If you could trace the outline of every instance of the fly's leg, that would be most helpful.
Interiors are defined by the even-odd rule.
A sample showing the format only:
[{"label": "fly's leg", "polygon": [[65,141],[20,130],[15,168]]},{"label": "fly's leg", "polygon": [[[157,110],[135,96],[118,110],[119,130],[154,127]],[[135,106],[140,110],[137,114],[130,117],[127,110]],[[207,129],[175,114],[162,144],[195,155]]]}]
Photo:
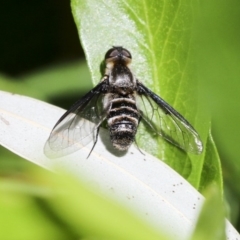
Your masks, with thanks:
[{"label": "fly's leg", "polygon": [[88,159],[95,146],[97,142],[99,133],[100,127],[97,128],[96,136],[93,146],[91,149],[90,153],[89,153],[87,157]]}]

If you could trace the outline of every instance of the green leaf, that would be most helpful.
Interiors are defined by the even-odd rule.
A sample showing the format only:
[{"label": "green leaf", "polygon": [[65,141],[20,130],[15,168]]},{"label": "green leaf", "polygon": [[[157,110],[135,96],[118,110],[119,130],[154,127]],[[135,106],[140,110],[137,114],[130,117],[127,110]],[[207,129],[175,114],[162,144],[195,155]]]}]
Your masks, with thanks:
[{"label": "green leaf", "polygon": [[193,235],[192,240],[224,240],[226,239],[225,226],[225,211],[222,200],[221,193],[216,185],[212,185],[205,191],[206,200],[204,204],[197,223],[196,228]]},{"label": "green leaf", "polygon": [[114,239],[118,240],[137,239],[153,239],[168,239],[134,216],[125,209],[93,192],[89,190],[89,185],[84,186],[76,179],[68,175],[55,174],[31,167],[22,178],[15,180],[8,180],[0,181],[0,208],[1,212],[0,217],[1,228],[0,235],[0,239],[61,239]]},{"label": "green leaf", "polygon": [[219,188],[221,192],[221,195],[223,195],[223,184],[221,180],[222,171],[221,168],[220,162],[216,161],[216,159],[219,159],[218,153],[215,145],[214,144],[213,139],[211,133],[209,133],[209,136],[207,140],[206,146],[205,157],[205,161],[203,166],[201,180],[199,189],[201,192],[205,190],[211,183],[215,183]]},{"label": "green leaf", "polygon": [[[191,31],[193,23],[193,10],[190,2],[170,1],[152,1],[148,3],[131,0],[127,1],[115,1],[110,2],[93,0],[89,1],[76,0],[72,0],[72,9],[74,17],[92,76],[95,84],[101,79],[100,64],[106,51],[113,45],[120,45],[130,50],[133,56],[133,64],[132,68],[135,73],[137,78],[162,97],[187,118],[199,132],[205,147],[207,142],[210,125],[209,117],[203,112],[198,103],[197,92],[197,78],[192,61],[193,51]],[[150,153],[163,160],[186,178],[197,188],[200,186],[202,171],[205,159],[205,153],[198,156],[187,154],[158,137],[158,139],[141,126],[137,139],[138,145]],[[221,178],[221,174],[217,174],[217,182],[222,182]],[[216,158],[216,162],[220,159]]]},{"label": "green leaf", "polygon": [[240,162],[239,153],[240,131],[239,125],[240,119],[239,108],[240,110],[240,101],[238,100],[240,93],[240,34],[239,30],[240,2],[233,0],[225,1],[212,0],[214,1],[202,0],[198,15],[197,24],[195,29],[196,37],[198,41],[197,56],[198,75],[200,80],[201,100],[207,109],[208,108],[212,115],[212,119],[213,135],[217,145],[222,162],[225,187],[225,191],[229,195],[233,196],[229,197],[237,200],[230,203],[232,215],[231,221],[237,222],[239,217],[240,195],[240,189],[237,183],[240,182]]},{"label": "green leaf", "polygon": [[85,62],[73,62],[70,64],[60,65],[52,67],[36,72],[26,75],[21,77],[21,81],[18,79],[12,79],[2,75],[0,75],[0,80],[1,90],[7,91],[24,95],[40,99],[45,101],[60,95],[62,96],[71,95],[75,93],[79,95],[80,91],[85,92],[91,88],[90,78],[89,71]]},{"label": "green leaf", "polygon": [[92,86],[90,80],[90,76],[89,71],[85,62],[76,61],[69,64],[55,66],[40,72],[35,73],[30,75],[24,76],[24,80],[30,89],[34,89],[38,91],[38,95],[43,99],[48,99],[58,95],[70,95],[74,94],[79,95],[84,93],[89,90]]},{"label": "green leaf", "polygon": [[68,221],[70,226],[77,232],[87,236],[95,236],[99,239],[140,239],[166,239],[150,227],[142,222],[126,210],[114,203],[88,190],[89,186],[83,186],[70,176],[53,178],[49,175],[47,179],[50,184],[56,192],[56,194],[49,202],[51,206],[59,217],[63,220]]},{"label": "green leaf", "polygon": [[[111,46],[123,46],[132,52],[133,59],[132,68],[138,79],[167,101],[178,111],[189,120],[199,133],[206,149],[206,145],[210,128],[210,119],[198,102],[198,87],[197,78],[193,62],[194,58],[192,35],[193,16],[194,14],[192,6],[188,1],[163,1],[155,0],[150,2],[133,0],[121,1],[89,0],[91,1],[79,0],[72,0],[71,2],[73,15],[78,29],[79,34],[86,56],[94,84],[98,83],[101,78],[100,63],[103,61],[104,55]],[[137,139],[139,146],[167,163],[182,175],[197,188],[199,188],[201,181],[203,165],[207,158],[205,153],[198,155],[189,155],[168,143],[160,138],[156,138],[143,127],[140,127]],[[219,166],[219,158],[212,154],[214,158],[210,161]],[[213,180],[219,183],[222,183],[221,173],[215,175],[217,179]],[[212,145],[208,147],[208,151],[215,151]]]},{"label": "green leaf", "polygon": [[50,240],[57,239],[61,240],[66,238],[62,229],[56,226],[56,223],[52,222],[50,217],[46,217],[46,215],[39,206],[34,198],[26,194],[25,195],[27,184],[24,185],[19,183],[20,180],[17,181],[2,179],[0,181],[0,212],[1,210],[0,221],[1,228],[0,235],[0,239],[34,239],[39,240],[43,239]]}]

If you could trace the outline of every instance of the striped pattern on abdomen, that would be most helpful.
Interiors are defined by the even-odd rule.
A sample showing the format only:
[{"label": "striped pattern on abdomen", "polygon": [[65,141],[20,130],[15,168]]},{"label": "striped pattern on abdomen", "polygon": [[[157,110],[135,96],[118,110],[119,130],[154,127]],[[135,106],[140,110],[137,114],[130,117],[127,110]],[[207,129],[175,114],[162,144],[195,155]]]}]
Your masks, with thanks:
[{"label": "striped pattern on abdomen", "polygon": [[111,107],[109,111],[107,120],[108,126],[110,133],[110,138],[112,143],[114,147],[120,150],[127,150],[135,139],[135,134],[136,134],[139,121],[139,117],[140,117],[137,109],[135,100],[134,100],[130,98],[120,97],[121,98],[116,98],[111,100]]}]

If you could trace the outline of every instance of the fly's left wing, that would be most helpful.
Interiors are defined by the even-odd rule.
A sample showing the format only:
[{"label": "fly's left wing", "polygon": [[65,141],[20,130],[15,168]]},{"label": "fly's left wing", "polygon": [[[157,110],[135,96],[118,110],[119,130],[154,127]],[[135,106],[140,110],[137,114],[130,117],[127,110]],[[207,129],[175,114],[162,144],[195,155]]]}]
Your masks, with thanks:
[{"label": "fly's left wing", "polygon": [[102,81],[82,98],[75,103],[58,121],[55,125],[44,147],[44,152],[47,157],[53,158],[60,157],[74,152],[83,147],[92,141],[96,143],[98,135],[98,131],[99,127],[106,117],[106,112],[99,103],[101,103],[102,93],[106,87],[107,82]]},{"label": "fly's left wing", "polygon": [[138,107],[141,113],[142,118],[153,130],[155,132],[171,143],[188,152],[196,154],[200,154],[203,149],[202,143],[198,134],[188,121],[165,101],[150,90],[137,80],[137,90],[139,97],[139,102]]}]

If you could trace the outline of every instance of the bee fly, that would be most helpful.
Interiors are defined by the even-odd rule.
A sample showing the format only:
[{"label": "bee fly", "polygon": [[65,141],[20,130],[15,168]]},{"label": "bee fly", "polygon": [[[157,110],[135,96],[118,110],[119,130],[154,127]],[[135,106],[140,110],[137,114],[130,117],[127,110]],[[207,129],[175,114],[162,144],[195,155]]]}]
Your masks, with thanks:
[{"label": "bee fly", "polygon": [[116,149],[123,151],[127,150],[135,140],[135,136],[139,124],[141,120],[155,132],[171,143],[184,150],[191,153],[200,154],[203,148],[202,143],[198,134],[186,119],[161,98],[154,93],[145,86],[134,76],[129,67],[132,59],[131,53],[123,47],[117,46],[108,50],[105,56],[106,67],[104,76],[99,84],[96,86],[82,98],[75,103],[58,121],[54,127],[45,145],[45,154],[50,157],[57,157],[69,154],[79,149],[93,141],[93,145],[91,152],[97,142],[100,125],[106,120],[109,131],[112,144]]}]

